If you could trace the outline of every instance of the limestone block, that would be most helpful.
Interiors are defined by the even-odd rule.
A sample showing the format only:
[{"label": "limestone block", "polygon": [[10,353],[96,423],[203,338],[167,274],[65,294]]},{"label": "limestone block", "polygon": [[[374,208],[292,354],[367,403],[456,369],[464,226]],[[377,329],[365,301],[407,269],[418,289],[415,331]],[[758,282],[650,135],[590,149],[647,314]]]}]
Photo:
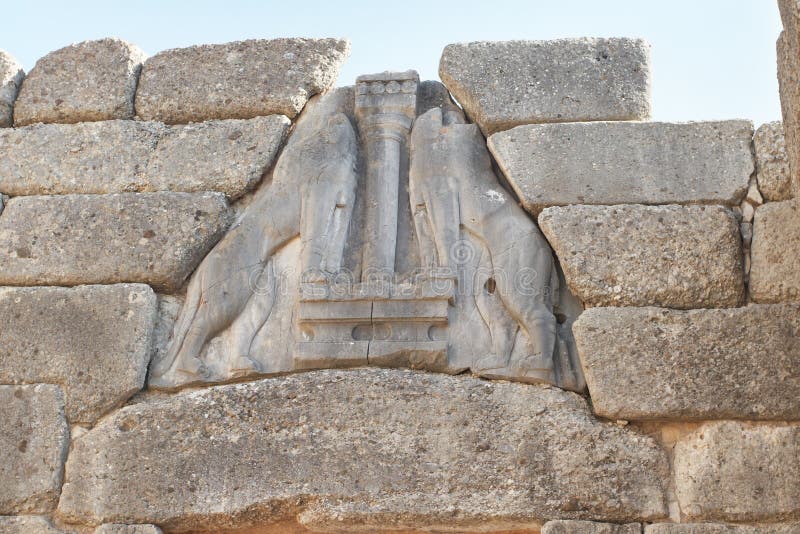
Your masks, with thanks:
[{"label": "limestone block", "polygon": [[612,419],[633,420],[770,419],[800,419],[800,347],[797,340],[800,335],[800,305],[752,305],[744,308],[679,311],[660,308],[595,308],[586,310],[572,326],[595,411],[599,415]]},{"label": "limestone block", "polygon": [[0,288],[0,360],[0,383],[48,383],[61,385],[65,393],[67,416],[72,423],[92,424],[103,414],[122,403],[142,388],[150,358],[156,309],[156,296],[147,285],[121,284],[106,286],[82,286],[75,288],[44,287],[38,288]]},{"label": "limestone block", "polygon": [[745,292],[743,277],[741,238],[738,222],[731,211],[721,206],[660,206],[621,205],[617,206],[572,206],[547,208],[538,216],[539,225],[556,252],[572,292],[586,304],[592,306],[660,306],[683,309],[738,306],[743,300]]},{"label": "limestone block", "polygon": [[162,123],[115,120],[74,124],[38,124],[16,129],[0,130],[0,191],[13,196],[28,195],[85,193],[95,194],[144,190],[145,186],[142,176],[148,161],[165,129]]},{"label": "limestone block", "polygon": [[162,534],[161,529],[154,525],[129,525],[117,523],[108,523],[97,527],[94,531],[94,534]]},{"label": "limestone block", "polygon": [[274,161],[288,131],[289,119],[276,115],[245,120],[209,121],[205,123],[167,127],[158,122],[132,121],[108,121],[73,124],[38,124],[12,130],[0,130],[0,191],[13,195],[63,194],[96,194],[141,191],[176,191],[187,192],[220,191],[232,198],[237,198],[255,186]]},{"label": "limestone block", "polygon": [[165,137],[159,142],[155,152],[148,164],[144,179],[147,189],[197,192],[210,190],[224,192],[229,198],[237,198],[254,187],[270,167],[283,143],[290,125],[290,120],[281,114],[247,120],[234,120],[212,121],[169,128]]},{"label": "limestone block", "polygon": [[767,201],[779,201],[786,200],[792,197],[791,173],[785,143],[785,138],[783,126],[779,120],[774,122],[766,123],[759,127],[754,136],[754,146],[756,158],[757,178],[759,191]]},{"label": "limestone block", "polygon": [[0,531],[4,534],[62,534],[64,532],[54,527],[47,518],[39,516],[24,515],[22,516],[0,516]]},{"label": "limestone block", "polygon": [[10,127],[13,123],[13,108],[18,94],[19,88],[22,83],[25,74],[20,64],[11,55],[0,49],[0,127]]},{"label": "limestone block", "polygon": [[650,116],[650,74],[649,45],[644,40],[619,38],[605,39],[581,38],[544,41],[481,42],[450,44],[444,49],[439,66],[440,78],[463,107],[469,117],[478,124],[486,136],[523,124],[550,122],[608,120],[643,120]]},{"label": "limestone block", "polygon": [[489,523],[498,530],[534,529],[547,517],[579,518],[621,522],[652,520],[665,517],[665,487],[668,471],[665,454],[652,439],[638,432],[594,419],[582,397],[554,388],[399,370],[361,369],[317,371],[180,393],[127,406],[101,422],[73,444],[58,512],[63,519],[97,524],[109,520],[157,524],[167,531],[230,529],[278,523],[300,525],[313,531],[374,532],[383,530],[470,530]]},{"label": "limestone block", "polygon": [[641,534],[642,530],[641,524],[637,523],[622,524],[604,523],[600,523],[588,521],[564,520],[554,520],[544,524],[541,530],[541,534]]},{"label": "limestone block", "polygon": [[39,60],[24,80],[14,110],[14,124],[20,126],[39,122],[52,123],[71,123],[117,119],[132,119],[134,114],[134,96],[141,67],[146,55],[136,46],[115,37],[73,44],[50,53]]},{"label": "limestone block", "polygon": [[800,269],[797,268],[800,254],[800,212],[794,200],[780,202],[768,203],[758,208],[755,214],[751,252],[750,293],[752,301],[764,303],[787,301],[800,302]]},{"label": "limestone block", "polygon": [[527,210],[536,214],[547,206],[575,204],[689,204],[702,203],[736,205],[744,198],[755,165],[751,147],[753,128],[749,121],[732,120],[719,122],[673,123],[645,122],[611,122],[526,125],[493,135],[488,140],[489,148]]},{"label": "limestone block", "polygon": [[126,193],[111,195],[79,195],[16,197],[9,201],[0,220],[0,285],[52,285],[109,284],[121,282],[142,282],[168,292],[176,290],[225,231],[230,220],[224,195],[217,193]]},{"label": "limestone block", "polygon": [[274,39],[270,40],[252,40],[167,50],[154,55],[145,62],[136,95],[136,113],[139,118],[174,123],[198,122],[211,119],[250,118],[263,115],[280,114],[294,118],[312,95],[326,91],[335,84],[341,64],[349,56],[350,44],[346,39]]},{"label": "limestone block", "polygon": [[685,523],[681,524],[661,523],[646,526],[643,534],[797,534],[800,530],[800,524],[761,524],[756,526],[750,525],[734,525],[715,523]]},{"label": "limestone block", "polygon": [[791,170],[794,193],[800,188],[800,144],[800,5],[794,0],[778,0],[778,4],[784,29],[777,41],[776,47],[778,80],[787,151]]},{"label": "limestone block", "polygon": [[64,412],[64,398],[60,389],[53,385],[38,384],[16,386],[0,385],[0,459],[0,515],[48,513],[56,507],[63,478],[63,469],[69,445],[69,430]]},{"label": "limestone block", "polygon": [[701,520],[743,522],[794,520],[800,517],[800,426],[771,426],[726,421],[707,424],[676,444],[674,451],[674,472],[677,497],[682,511],[687,520]]}]

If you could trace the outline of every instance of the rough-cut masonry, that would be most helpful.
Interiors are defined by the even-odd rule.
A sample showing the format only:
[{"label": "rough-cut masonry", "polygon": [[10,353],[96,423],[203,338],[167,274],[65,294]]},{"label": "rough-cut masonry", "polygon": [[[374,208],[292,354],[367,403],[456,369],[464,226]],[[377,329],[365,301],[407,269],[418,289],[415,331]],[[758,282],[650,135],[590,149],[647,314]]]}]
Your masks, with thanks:
[{"label": "rough-cut masonry", "polygon": [[743,302],[745,291],[743,277],[741,239],[738,222],[731,211],[721,206],[656,206],[623,205],[619,206],[572,206],[547,208],[538,216],[539,225],[560,259],[569,288],[588,306],[659,306],[684,309],[737,306]]},{"label": "rough-cut masonry", "polygon": [[31,514],[48,513],[56,507],[63,479],[63,469],[69,443],[69,429],[64,412],[64,396],[57,386],[40,384],[12,386],[0,384],[0,459],[0,515]]},{"label": "rough-cut masonry", "polygon": [[646,526],[644,530],[644,534],[795,534],[800,531],[800,523],[780,524],[761,524],[757,526],[747,525],[720,524],[710,523],[689,523],[679,524],[659,523]]},{"label": "rough-cut masonry", "polygon": [[789,163],[792,174],[793,190],[796,197],[800,189],[800,5],[794,0],[778,0],[778,4],[784,29],[777,42],[777,70],[783,119]]},{"label": "rough-cut masonry", "polygon": [[176,291],[227,227],[229,222],[227,205],[224,196],[218,193],[128,193],[113,195],[78,195],[15,197],[9,201],[0,219],[0,285],[52,285],[109,284],[121,282],[146,282],[159,290]]},{"label": "rough-cut masonry", "polygon": [[796,302],[800,301],[800,270],[797,265],[800,257],[800,211],[795,200],[781,202],[767,203],[756,210],[753,228],[753,239],[751,247],[750,293],[753,301],[766,303],[771,302],[791,301]]},{"label": "rough-cut masonry", "polygon": [[159,528],[153,525],[129,525],[117,523],[109,523],[97,527],[94,531],[94,534],[160,534],[163,532]]},{"label": "rough-cut masonry", "polygon": [[676,445],[674,451],[674,466],[676,493],[682,513],[688,520],[697,519],[737,522],[753,522],[763,520],[792,520],[800,517],[800,426],[758,425],[736,422],[718,422],[704,425]]},{"label": "rough-cut masonry", "polygon": [[573,329],[595,412],[604,417],[626,420],[764,419],[793,420],[800,419],[800,404],[796,401],[800,392],[800,311],[797,305],[778,305],[752,305],[743,308],[681,311],[658,308],[592,308],[583,313],[573,325]]},{"label": "rough-cut masonry", "polygon": [[603,120],[646,120],[650,113],[650,89],[649,46],[645,41],[634,39],[595,39],[583,38],[545,41],[479,42],[447,45],[442,55],[439,70],[440,78],[462,106],[469,118],[479,125],[486,136],[523,124],[546,122],[569,122]]},{"label": "rough-cut masonry", "polygon": [[754,129],[749,121],[722,121],[689,123],[611,122],[548,124],[522,126],[490,136],[488,145],[498,164],[528,211],[537,215],[545,207],[556,205],[581,204],[681,204],[696,203],[736,205],[744,198],[755,166],[751,146]]},{"label": "rough-cut masonry", "polygon": [[16,102],[14,112],[14,122],[17,127],[38,122],[51,123],[71,123],[117,119],[132,119],[134,114],[134,96],[141,66],[146,56],[138,47],[119,39],[108,38],[74,44],[50,53],[39,60],[25,79]]},{"label": "rough-cut masonry", "polygon": [[555,520],[544,524],[541,530],[541,534],[641,534],[642,528],[641,524],[637,523],[621,524],[603,523],[573,520]]},{"label": "rough-cut masonry", "polygon": [[217,45],[206,45],[168,50],[154,55],[144,63],[136,95],[136,114],[141,119],[177,123],[234,118],[243,119],[266,115],[281,114],[292,118],[299,113],[309,98],[330,88],[336,81],[340,66],[349,55],[349,41],[340,39],[276,39],[272,40],[250,40]]},{"label": "rough-cut masonry", "polygon": [[110,519],[155,524],[175,530],[209,529],[294,520],[308,528],[325,531],[374,532],[388,527],[401,530],[455,528],[468,531],[488,522],[497,530],[535,527],[542,519],[556,517],[622,521],[651,520],[665,516],[666,455],[652,440],[638,432],[595,420],[581,397],[552,388],[399,370],[355,370],[351,371],[319,371],[186,393],[125,407],[74,442],[58,512],[64,520],[97,523]]},{"label": "rough-cut masonry", "polygon": [[0,130],[0,192],[12,195],[72,194],[79,193],[113,193],[135,191],[173,191],[188,192],[219,191],[231,198],[237,198],[254,187],[273,163],[289,129],[290,122],[285,116],[276,115],[245,120],[225,120],[167,127],[158,122],[134,121],[108,121],[73,124],[39,124],[16,129]]},{"label": "rough-cut masonry", "polygon": [[754,138],[754,147],[756,156],[758,189],[766,201],[779,201],[786,200],[792,197],[792,190],[791,175],[785,143],[785,138],[783,126],[779,120],[761,125],[756,132]]},{"label": "rough-cut masonry", "polygon": [[62,531],[54,527],[47,518],[38,516],[27,515],[21,516],[0,516],[0,531],[4,534],[62,534]]},{"label": "rough-cut masonry", "polygon": [[24,77],[24,72],[22,68],[14,58],[4,51],[0,49],[0,127],[10,127],[13,123],[13,106],[18,94],[18,91]]},{"label": "rough-cut masonry", "polygon": [[93,424],[101,415],[118,406],[143,387],[150,356],[156,312],[156,296],[148,286],[122,284],[106,286],[20,288],[0,287],[0,377],[0,383],[48,383],[61,385],[65,393],[67,415],[71,423]]}]

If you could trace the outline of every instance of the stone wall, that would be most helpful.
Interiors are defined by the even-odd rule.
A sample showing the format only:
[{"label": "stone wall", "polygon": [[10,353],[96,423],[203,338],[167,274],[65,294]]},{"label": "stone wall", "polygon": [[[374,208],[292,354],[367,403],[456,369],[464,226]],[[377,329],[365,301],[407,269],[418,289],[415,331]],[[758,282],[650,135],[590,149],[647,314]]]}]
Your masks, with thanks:
[{"label": "stone wall", "polygon": [[[800,213],[793,198],[799,137],[794,113],[797,9],[786,1],[780,70],[785,122],[754,126],[743,120],[682,123],[650,122],[650,46],[637,39],[579,39],[453,44],[443,50],[439,82],[420,82],[415,72],[360,76],[355,87],[333,88],[350,44],[338,39],[257,40],[163,51],[148,59],[136,46],[111,38],[71,45],[42,58],[26,76],[11,56],[0,52],[0,421],[0,533],[304,532],[785,533],[800,531]],[[340,295],[331,279],[390,254],[391,280],[363,278]],[[455,272],[455,289],[436,286]],[[475,287],[463,294],[466,271]],[[416,266],[418,277],[398,276]]]}]

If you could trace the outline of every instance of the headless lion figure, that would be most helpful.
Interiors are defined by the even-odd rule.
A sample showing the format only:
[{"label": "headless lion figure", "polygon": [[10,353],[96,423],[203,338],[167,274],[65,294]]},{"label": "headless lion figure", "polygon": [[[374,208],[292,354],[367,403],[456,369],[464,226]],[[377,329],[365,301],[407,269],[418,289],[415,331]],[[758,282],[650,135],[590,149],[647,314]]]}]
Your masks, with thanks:
[{"label": "headless lion figure", "polygon": [[[188,286],[186,300],[174,328],[170,346],[164,359],[153,372],[155,384],[166,386],[191,382],[194,377],[201,381],[209,373],[200,357],[206,343],[230,326],[254,296],[258,278],[276,252],[298,235],[302,235],[301,269],[305,272],[336,272],[340,270],[347,230],[355,196],[357,147],[355,133],[347,116],[341,113],[320,113],[312,116],[298,126],[275,166],[272,182],[264,186],[231,229],[206,257],[195,272]],[[258,371],[258,365],[243,353],[230,366],[238,371]]]},{"label": "headless lion figure", "polygon": [[[552,312],[552,300],[557,282],[553,258],[548,244],[534,224],[501,187],[492,169],[485,142],[475,124],[465,124],[459,111],[448,111],[443,125],[442,109],[434,108],[416,118],[411,135],[411,163],[409,189],[415,228],[419,243],[423,267],[439,267],[454,272],[457,258],[450,257],[463,242],[462,231],[482,242],[489,253],[497,292],[505,308],[528,336],[534,352],[515,362],[510,362],[510,344],[497,341],[503,334],[488,320],[495,354],[482,358],[474,367],[488,369],[512,366],[528,376],[554,383],[553,359],[557,338],[556,319]],[[524,288],[514,287],[520,273],[533,274]]]}]

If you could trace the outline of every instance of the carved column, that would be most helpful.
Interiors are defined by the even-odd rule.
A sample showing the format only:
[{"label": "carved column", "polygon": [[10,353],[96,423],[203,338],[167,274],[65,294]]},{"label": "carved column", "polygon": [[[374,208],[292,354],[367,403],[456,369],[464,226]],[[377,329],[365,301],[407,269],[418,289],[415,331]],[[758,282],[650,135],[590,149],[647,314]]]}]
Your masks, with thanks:
[{"label": "carved column", "polygon": [[408,71],[401,73],[384,73],[359,77],[356,81],[355,113],[365,146],[366,173],[365,198],[366,214],[362,272],[389,274],[394,273],[397,236],[398,208],[398,196],[400,181],[400,166],[403,155],[407,148],[407,139],[416,111],[416,94],[419,80],[416,71]]}]

